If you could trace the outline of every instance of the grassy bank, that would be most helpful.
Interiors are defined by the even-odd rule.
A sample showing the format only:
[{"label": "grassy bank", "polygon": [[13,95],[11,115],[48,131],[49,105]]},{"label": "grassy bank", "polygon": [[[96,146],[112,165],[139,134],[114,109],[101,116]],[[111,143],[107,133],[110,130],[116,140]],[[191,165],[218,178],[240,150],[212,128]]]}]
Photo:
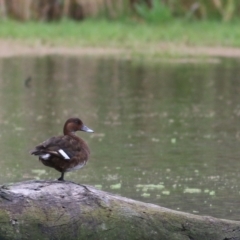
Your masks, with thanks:
[{"label": "grassy bank", "polygon": [[24,23],[7,20],[0,22],[0,39],[7,39],[23,41],[29,44],[40,43],[43,45],[58,46],[96,47],[128,49],[134,51],[139,51],[151,49],[158,49],[165,45],[200,47],[202,46],[240,47],[240,33],[239,22],[232,23],[228,23],[200,21],[193,22],[179,21],[173,21],[160,25],[131,22],[110,22],[106,20],[88,20],[80,22],[76,22],[67,20],[53,23],[35,22],[28,22]]}]

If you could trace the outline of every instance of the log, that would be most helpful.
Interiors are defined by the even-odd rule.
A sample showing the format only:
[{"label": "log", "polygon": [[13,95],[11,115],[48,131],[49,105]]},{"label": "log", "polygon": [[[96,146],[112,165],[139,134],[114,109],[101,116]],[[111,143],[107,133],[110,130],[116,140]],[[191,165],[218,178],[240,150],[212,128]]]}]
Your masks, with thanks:
[{"label": "log", "polygon": [[168,209],[152,204],[145,203],[126,198],[99,190],[89,186],[80,185],[72,182],[50,181],[27,181],[18,183],[0,186],[0,239],[3,240],[34,240],[40,239],[63,240],[87,239],[100,240],[110,240],[114,239],[121,240],[130,240],[135,239],[142,240],[146,239],[157,240],[240,240],[240,222],[220,219],[207,216],[200,216]]}]

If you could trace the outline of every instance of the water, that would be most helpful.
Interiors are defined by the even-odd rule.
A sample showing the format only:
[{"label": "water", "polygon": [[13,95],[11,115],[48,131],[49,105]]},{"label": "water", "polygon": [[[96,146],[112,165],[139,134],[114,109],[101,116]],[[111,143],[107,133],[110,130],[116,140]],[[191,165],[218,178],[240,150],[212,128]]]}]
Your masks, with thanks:
[{"label": "water", "polygon": [[[44,166],[28,153],[35,145],[52,136],[61,134],[64,121],[70,116],[79,116],[87,126],[95,130],[95,134],[79,133],[88,143],[92,152],[90,161],[84,169],[66,174],[65,179],[95,186],[104,190],[142,201],[154,203],[169,208],[204,215],[239,220],[240,175],[239,171],[240,167],[240,60],[220,59],[211,63],[206,59],[190,62],[174,62],[115,59],[104,58],[47,56],[43,57],[8,58],[0,60],[0,136],[1,156],[0,163],[1,169],[0,184],[35,179],[55,179],[60,176],[59,172]],[[33,80],[24,82],[30,75]]]}]

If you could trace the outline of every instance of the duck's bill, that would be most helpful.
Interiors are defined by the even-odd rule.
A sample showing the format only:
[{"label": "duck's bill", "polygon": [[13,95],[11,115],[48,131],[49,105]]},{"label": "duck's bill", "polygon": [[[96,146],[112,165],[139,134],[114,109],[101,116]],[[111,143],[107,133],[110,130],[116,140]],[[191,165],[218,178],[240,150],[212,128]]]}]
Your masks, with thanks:
[{"label": "duck's bill", "polygon": [[86,126],[84,125],[81,129],[81,131],[90,132],[88,133],[93,133],[94,131]]}]

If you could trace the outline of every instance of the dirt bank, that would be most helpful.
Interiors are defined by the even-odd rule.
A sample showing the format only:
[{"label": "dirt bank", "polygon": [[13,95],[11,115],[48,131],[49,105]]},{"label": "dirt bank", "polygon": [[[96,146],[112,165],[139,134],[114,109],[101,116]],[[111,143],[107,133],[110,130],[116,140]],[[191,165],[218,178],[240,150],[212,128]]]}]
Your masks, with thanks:
[{"label": "dirt bank", "polygon": [[6,57],[26,55],[45,55],[52,54],[75,55],[91,55],[95,56],[110,55],[124,55],[131,56],[131,53],[150,54],[164,54],[179,55],[194,56],[223,57],[240,57],[240,48],[226,47],[201,47],[179,46],[171,44],[160,44],[157,46],[153,46],[148,49],[140,50],[133,50],[112,48],[96,47],[79,47],[75,46],[71,47],[63,46],[54,46],[44,45],[40,43],[29,43],[11,40],[0,40],[0,57]]}]

